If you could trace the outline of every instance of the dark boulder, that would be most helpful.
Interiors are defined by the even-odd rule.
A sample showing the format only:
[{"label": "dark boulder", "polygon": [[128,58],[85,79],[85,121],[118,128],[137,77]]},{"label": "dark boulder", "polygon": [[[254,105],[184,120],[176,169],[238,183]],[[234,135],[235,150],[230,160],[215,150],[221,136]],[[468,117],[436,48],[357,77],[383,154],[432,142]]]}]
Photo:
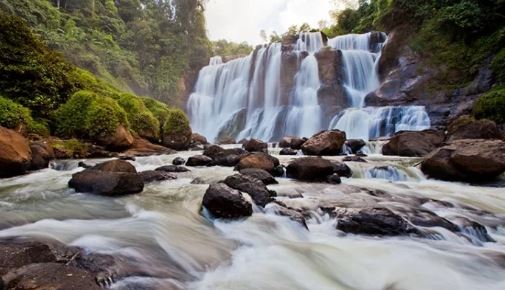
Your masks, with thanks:
[{"label": "dark boulder", "polygon": [[209,145],[204,148],[203,156],[204,155],[214,159],[215,158],[221,154],[225,152],[225,149],[220,146],[216,145]]},{"label": "dark boulder", "polygon": [[254,168],[266,170],[267,172],[274,173],[274,168],[280,164],[279,160],[272,156],[265,153],[251,153],[253,154],[246,155],[242,157],[237,165],[237,170],[241,171],[240,170],[248,168]]},{"label": "dark boulder", "polygon": [[165,166],[164,166],[154,169],[157,171],[161,171],[171,173],[180,173],[189,172],[191,171],[187,168],[183,166],[169,165]]},{"label": "dark boulder", "polygon": [[477,120],[470,116],[462,116],[452,122],[448,127],[447,132],[447,140],[450,141],[465,139],[501,139],[504,137],[502,133],[497,126],[496,123],[490,120],[483,119],[481,120]]},{"label": "dark boulder", "polygon": [[148,183],[160,181],[173,180],[178,178],[174,175],[167,172],[150,170],[151,171],[144,171],[139,173],[142,178],[144,181],[144,183]]},{"label": "dark boulder", "polygon": [[307,141],[302,145],[302,150],[305,155],[315,155],[319,156],[326,155],[330,156],[333,155],[339,155],[346,140],[346,133],[338,130],[330,130],[321,132],[313,136]]},{"label": "dark boulder", "polygon": [[436,150],[429,155],[422,163],[421,168],[424,173],[430,177],[450,181],[484,182],[492,180],[505,172],[505,142],[500,140],[493,140],[472,139],[468,140],[456,140],[443,147]]},{"label": "dark boulder", "polygon": [[337,225],[337,229],[347,233],[368,235],[391,236],[406,235],[412,233],[416,233],[416,230],[400,216],[394,213],[390,210],[386,208],[365,208],[363,209],[347,209],[337,214],[338,220]]},{"label": "dark boulder", "polygon": [[245,142],[242,147],[247,151],[250,152],[262,152],[267,153],[268,151],[268,144],[260,140],[256,139],[250,139]]},{"label": "dark boulder", "polygon": [[268,172],[264,170],[260,169],[250,168],[240,170],[241,175],[245,175],[253,177],[262,181],[265,185],[278,184],[278,183],[274,177]]},{"label": "dark boulder", "polygon": [[366,146],[366,142],[364,140],[360,139],[350,139],[345,141],[345,145],[349,148],[352,154],[356,154],[356,153],[360,152],[363,147]]},{"label": "dark boulder", "polygon": [[221,183],[210,185],[203,198],[202,205],[214,216],[218,218],[235,219],[247,217],[252,215],[252,204],[244,198],[241,192],[231,188],[225,184]]},{"label": "dark boulder", "polygon": [[284,148],[290,148],[294,150],[300,150],[302,145],[308,140],[305,138],[293,137],[289,136],[291,137],[284,137],[279,143],[279,147]]},{"label": "dark boulder", "polygon": [[338,174],[334,174],[327,177],[327,182],[331,184],[341,184],[342,182],[340,176]]},{"label": "dark boulder", "polygon": [[333,172],[337,174],[341,177],[351,178],[353,174],[353,173],[349,166],[348,166],[344,163],[339,162],[335,161],[332,161],[331,163],[333,167]]},{"label": "dark boulder", "polygon": [[290,148],[285,148],[281,149],[281,150],[279,154],[285,156],[294,156],[298,154],[298,152],[297,151]]},{"label": "dark boulder", "polygon": [[273,169],[272,175],[275,177],[284,177],[285,173],[285,167],[282,165],[277,165],[279,166],[275,166]]},{"label": "dark boulder", "polygon": [[133,145],[135,140],[131,133],[128,129],[121,125],[116,128],[113,134],[106,136],[99,137],[97,141],[100,145],[105,146],[107,150],[119,152],[129,149]]},{"label": "dark boulder", "polygon": [[187,161],[183,158],[181,157],[177,157],[173,159],[172,164],[176,166],[184,165],[186,162]]},{"label": "dark boulder", "polygon": [[290,178],[309,181],[326,181],[328,176],[332,175],[334,173],[334,169],[332,163],[328,160],[322,158],[312,157],[307,157],[305,158],[299,158],[293,161],[288,165],[287,170],[287,176]]},{"label": "dark boulder", "polygon": [[30,148],[32,153],[32,159],[30,169],[33,170],[38,170],[48,168],[49,164],[51,160],[55,159],[54,149],[46,142],[42,141],[35,141],[30,144]]},{"label": "dark boulder", "polygon": [[7,177],[11,177],[23,174],[29,169],[32,159],[32,153],[27,139],[23,137],[23,136],[12,130],[0,127],[0,178]]},{"label": "dark boulder", "polygon": [[197,155],[189,158],[188,159],[186,163],[186,166],[197,167],[202,166],[206,166],[210,164],[213,160],[209,157],[204,155]]},{"label": "dark boulder", "polygon": [[395,156],[420,157],[428,154],[443,144],[445,137],[444,132],[433,130],[426,130],[424,131],[404,131],[396,133],[383,147],[382,152],[384,155]]},{"label": "dark boulder", "polygon": [[134,166],[130,163],[126,161],[121,160],[117,159],[119,160],[114,160],[101,163],[91,168],[92,170],[108,172],[114,172],[133,173],[137,173],[137,172]]},{"label": "dark boulder", "polygon": [[194,145],[205,145],[209,144],[206,138],[202,135],[197,133],[193,133],[191,136],[191,144]]},{"label": "dark boulder", "polygon": [[273,201],[272,197],[271,199],[272,194],[267,188],[265,184],[260,180],[250,176],[240,174],[236,174],[226,178],[223,182],[227,185],[232,188],[240,191],[249,194],[255,203],[260,206],[264,207],[269,202]]},{"label": "dark boulder", "polygon": [[74,189],[78,192],[92,193],[107,196],[119,196],[138,193],[142,192],[144,187],[144,180],[138,173],[114,172],[102,171],[90,169],[83,170],[85,171],[74,174],[69,182],[69,187]]},{"label": "dark boulder", "polygon": [[357,162],[366,163],[367,161],[361,157],[359,156],[347,156],[343,158],[343,161],[346,162]]}]

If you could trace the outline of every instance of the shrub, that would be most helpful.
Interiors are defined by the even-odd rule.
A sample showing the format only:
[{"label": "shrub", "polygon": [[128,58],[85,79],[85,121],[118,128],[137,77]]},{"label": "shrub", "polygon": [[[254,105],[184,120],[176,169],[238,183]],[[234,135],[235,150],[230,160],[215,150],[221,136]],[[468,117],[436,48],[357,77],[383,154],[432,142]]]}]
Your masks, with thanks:
[{"label": "shrub", "polygon": [[0,126],[12,129],[22,126],[26,127],[32,122],[32,118],[28,109],[10,100],[0,96]]},{"label": "shrub", "polygon": [[163,126],[167,120],[170,113],[170,109],[167,105],[152,98],[147,97],[143,97],[142,100],[143,102],[147,108],[154,116],[159,122],[162,128]]},{"label": "shrub", "polygon": [[505,123],[505,87],[499,87],[481,96],[475,104],[473,113],[476,118],[486,118],[494,121],[500,124]]},{"label": "shrub", "polygon": [[191,135],[191,130],[189,121],[186,115],[182,110],[174,108],[175,109],[170,109],[167,119],[164,125],[163,132],[168,135],[175,134],[185,134],[189,131]]},{"label": "shrub", "polygon": [[156,117],[153,114],[145,105],[141,98],[128,94],[122,94],[118,101],[119,105],[124,109],[127,115],[129,123],[131,124],[131,128],[141,136],[146,138],[153,139],[159,138],[160,127],[160,123]]},{"label": "shrub", "polygon": [[95,93],[88,91],[79,91],[72,96],[69,101],[60,107],[56,112],[54,116],[57,134],[64,137],[71,137],[94,138],[112,134],[120,124],[128,128],[128,122],[126,112],[118,104],[114,99],[107,97],[100,97]]},{"label": "shrub", "polygon": [[505,48],[503,48],[496,56],[493,61],[491,67],[496,78],[496,81],[501,84],[505,84]]}]

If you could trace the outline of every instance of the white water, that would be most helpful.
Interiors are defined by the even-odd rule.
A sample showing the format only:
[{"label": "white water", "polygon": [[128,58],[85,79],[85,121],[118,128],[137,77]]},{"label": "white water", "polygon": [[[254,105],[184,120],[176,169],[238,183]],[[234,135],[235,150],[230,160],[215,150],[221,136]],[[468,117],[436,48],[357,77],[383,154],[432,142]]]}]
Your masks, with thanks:
[{"label": "white water", "polygon": [[[150,278],[134,277],[119,281],[112,289],[155,289],[226,290],[287,289],[291,290],[338,289],[380,290],[387,289],[418,290],[456,289],[467,290],[505,290],[505,198],[502,188],[481,187],[464,184],[425,180],[411,164],[417,163],[416,159],[394,157],[374,156],[367,159],[368,163],[349,163],[355,174],[354,178],[344,179],[342,185],[296,182],[286,179],[278,179],[280,183],[269,188],[278,192],[277,199],[292,207],[309,209],[312,217],[307,220],[309,231],[285,217],[275,215],[268,205],[265,212],[256,207],[253,216],[246,220],[230,222],[207,219],[200,214],[201,199],[208,185],[191,184],[193,178],[200,177],[207,183],[216,182],[233,173],[232,168],[192,168],[192,172],[180,174],[178,180],[149,184],[142,194],[114,199],[84,194],[76,194],[66,186],[72,173],[81,170],[59,171],[48,169],[26,176],[2,180],[0,184],[0,217],[2,228],[0,237],[15,236],[48,237],[95,252],[127,256],[136,260],[139,267],[149,272],[169,272],[168,276]],[[455,216],[465,217],[485,225],[494,242],[477,243],[441,228],[432,228],[440,237],[439,241],[405,236],[387,238],[347,235],[335,229],[337,220],[318,210],[319,206],[337,205],[341,207],[354,207],[377,203],[394,208],[405,205],[402,200],[426,198],[421,208],[451,219]],[[149,170],[169,163],[176,155],[139,158],[133,164],[140,170]],[[383,200],[366,193],[376,190],[393,196]],[[445,207],[428,199],[441,200],[454,206]],[[391,167],[381,173],[373,173],[373,169]],[[279,157],[285,165],[293,157]],[[186,157],[196,154],[187,152],[178,155]]]}]

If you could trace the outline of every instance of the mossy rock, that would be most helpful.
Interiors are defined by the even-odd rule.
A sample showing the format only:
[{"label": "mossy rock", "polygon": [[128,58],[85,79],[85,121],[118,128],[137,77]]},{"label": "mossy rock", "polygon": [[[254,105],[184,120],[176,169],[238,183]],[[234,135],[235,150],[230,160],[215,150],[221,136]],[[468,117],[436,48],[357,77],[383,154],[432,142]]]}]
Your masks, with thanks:
[{"label": "mossy rock", "polygon": [[481,96],[477,101],[474,106],[473,111],[474,116],[479,119],[486,118],[494,121],[499,124],[505,123],[505,87],[500,87],[494,89],[487,93]]},{"label": "mossy rock", "polygon": [[145,105],[143,101],[139,98],[133,95],[124,93],[126,94],[122,94],[118,100],[119,105],[124,109],[127,115],[129,123],[131,124],[131,129],[142,137],[150,140],[156,142],[158,142],[160,138],[160,123],[154,115]]},{"label": "mossy rock", "polygon": [[186,150],[190,147],[191,141],[192,131],[190,126],[189,121],[186,115],[182,110],[178,109],[170,109],[168,114],[167,119],[163,127],[163,132],[162,139],[163,145],[176,150]]}]

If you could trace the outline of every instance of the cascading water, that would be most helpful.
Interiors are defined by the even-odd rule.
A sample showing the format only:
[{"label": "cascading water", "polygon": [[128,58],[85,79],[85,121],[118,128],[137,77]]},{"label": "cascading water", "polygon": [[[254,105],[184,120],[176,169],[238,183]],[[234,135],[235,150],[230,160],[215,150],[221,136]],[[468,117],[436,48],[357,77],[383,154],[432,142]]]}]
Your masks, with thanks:
[{"label": "cascading water", "polygon": [[[343,86],[349,107],[329,118],[323,116],[325,109],[319,99],[319,91],[322,85],[320,78],[319,64],[316,55],[326,45],[321,32],[313,33],[301,33],[292,48],[286,50],[278,43],[260,47],[246,57],[222,63],[221,58],[212,58],[209,65],[201,70],[194,92],[190,97],[187,105],[193,130],[202,134],[212,141],[224,137],[232,137],[238,140],[253,137],[268,141],[275,141],[286,135],[309,136],[328,127],[346,131],[348,137],[368,140],[375,137],[388,136],[400,130],[422,130],[430,127],[430,119],[422,106],[400,107],[364,107],[366,95],[378,88],[379,82],[377,67],[383,46],[387,38],[385,34],[371,33],[358,35],[354,34],[336,37],[327,41],[327,46],[341,52],[343,83],[338,85]],[[297,62],[296,71],[292,76],[292,81],[286,81],[286,59],[293,55]]]}]

